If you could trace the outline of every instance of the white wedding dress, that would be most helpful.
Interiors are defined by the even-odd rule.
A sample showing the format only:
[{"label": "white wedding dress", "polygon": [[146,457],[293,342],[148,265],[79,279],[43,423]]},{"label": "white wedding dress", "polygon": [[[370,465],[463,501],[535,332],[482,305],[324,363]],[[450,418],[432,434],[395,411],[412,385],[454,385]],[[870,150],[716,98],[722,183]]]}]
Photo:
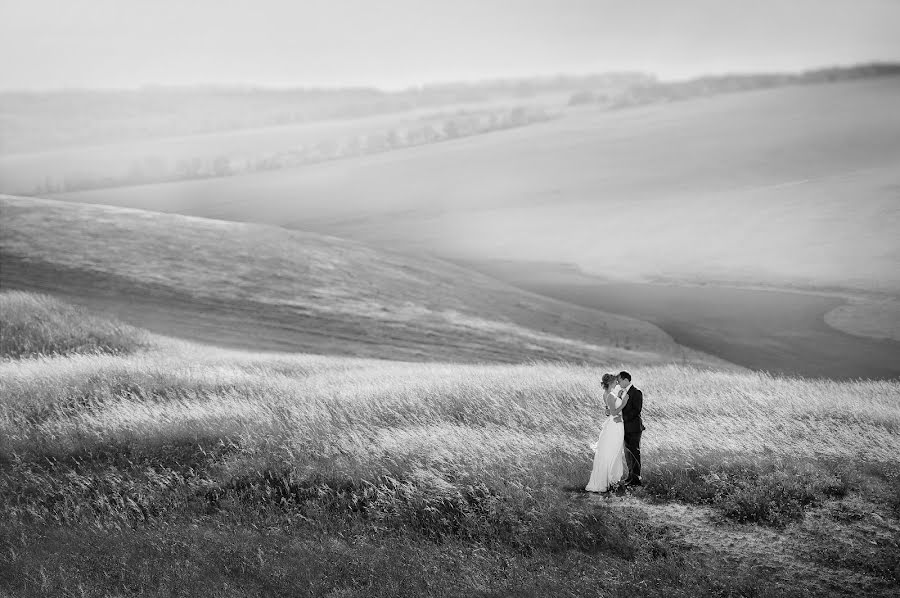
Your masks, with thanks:
[{"label": "white wedding dress", "polygon": [[[585,490],[591,492],[605,492],[613,485],[625,478],[624,432],[624,425],[622,421],[616,422],[612,416],[607,416],[602,425],[596,445],[591,445],[595,450],[593,465],[590,479]],[[623,400],[616,398],[615,407],[621,406]]]}]

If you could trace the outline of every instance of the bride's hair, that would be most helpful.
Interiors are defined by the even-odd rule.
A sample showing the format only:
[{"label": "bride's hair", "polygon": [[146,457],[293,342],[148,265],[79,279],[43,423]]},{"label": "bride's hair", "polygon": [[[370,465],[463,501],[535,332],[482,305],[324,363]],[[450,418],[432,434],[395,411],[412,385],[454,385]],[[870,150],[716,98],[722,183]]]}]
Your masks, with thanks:
[{"label": "bride's hair", "polygon": [[605,373],[602,377],[601,383],[604,390],[609,390],[616,377],[614,374],[609,373]]}]

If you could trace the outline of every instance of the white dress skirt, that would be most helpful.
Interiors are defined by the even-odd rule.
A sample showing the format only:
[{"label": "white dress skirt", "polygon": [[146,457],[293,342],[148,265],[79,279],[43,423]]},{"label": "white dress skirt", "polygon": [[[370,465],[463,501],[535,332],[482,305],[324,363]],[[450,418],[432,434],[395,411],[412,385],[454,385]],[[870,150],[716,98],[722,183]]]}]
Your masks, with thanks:
[{"label": "white dress skirt", "polygon": [[[615,422],[612,416],[608,416],[602,424],[599,436],[596,445],[591,445],[595,450],[593,465],[590,478],[585,490],[591,492],[606,492],[613,485],[624,479],[626,474],[624,448],[624,422]],[[616,405],[617,409],[621,404],[621,400],[617,398]]]}]

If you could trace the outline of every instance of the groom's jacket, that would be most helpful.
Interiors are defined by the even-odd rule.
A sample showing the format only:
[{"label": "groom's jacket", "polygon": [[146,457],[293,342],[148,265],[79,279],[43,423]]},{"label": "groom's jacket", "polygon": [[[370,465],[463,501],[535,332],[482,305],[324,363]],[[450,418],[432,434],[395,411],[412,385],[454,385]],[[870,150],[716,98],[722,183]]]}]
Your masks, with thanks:
[{"label": "groom's jacket", "polygon": [[642,391],[632,385],[627,392],[629,399],[622,411],[622,418],[625,432],[639,433],[644,430],[641,417],[643,397]]}]

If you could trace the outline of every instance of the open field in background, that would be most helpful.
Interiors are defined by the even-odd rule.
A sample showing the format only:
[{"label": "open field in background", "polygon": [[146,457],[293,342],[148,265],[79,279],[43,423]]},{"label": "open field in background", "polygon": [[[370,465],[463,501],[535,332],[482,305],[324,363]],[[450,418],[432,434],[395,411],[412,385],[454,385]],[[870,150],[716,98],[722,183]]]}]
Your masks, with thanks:
[{"label": "open field in background", "polygon": [[864,299],[856,299],[827,313],[825,319],[829,326],[853,335],[900,342],[900,300],[894,299],[868,300]]},{"label": "open field in background", "polygon": [[[181,136],[340,120],[362,119],[375,116],[445,110],[468,106],[491,106],[541,102],[551,98],[553,103],[565,102],[573,91],[588,89],[597,92],[616,93],[637,84],[653,83],[654,76],[635,72],[614,72],[589,75],[518,78],[427,85],[396,91],[386,91],[369,87],[335,88],[270,88],[238,85],[148,86],[139,89],[107,90],[71,89],[41,92],[9,91],[0,93],[0,154],[18,154],[54,149]],[[876,76],[892,71],[875,65],[845,69],[846,76]]]},{"label": "open field in background", "polygon": [[666,331],[680,344],[715,355],[750,369],[781,374],[836,379],[900,379],[900,302],[849,298],[845,295],[804,292],[766,288],[740,288],[712,285],[630,283],[591,276],[570,265],[520,262],[480,261],[466,265],[517,287],[584,307],[595,307],[655,324]]},{"label": "open field in background", "polygon": [[555,116],[568,107],[587,104],[604,109],[625,109],[640,105],[680,101],[767,88],[894,76],[900,73],[898,64],[871,64],[796,73],[706,76],[684,81],[660,81],[650,74],[627,72],[441,84],[392,92],[371,89],[258,89],[243,87],[150,87],[138,90],[102,91],[70,90],[40,93],[0,92],[0,192],[29,195],[241,174],[297,166],[325,160],[391,150],[530,124]]},{"label": "open field in background", "polygon": [[337,238],[270,227],[124,209],[5,196],[0,198],[0,211],[3,217],[0,257],[3,289],[37,290],[56,294],[157,332],[214,344],[264,350],[283,350],[415,360],[513,362],[540,360],[587,362],[611,360],[633,363],[693,363],[728,368],[725,361],[683,348],[653,325],[595,310],[579,308],[515,289],[468,270],[429,257],[406,257]]},{"label": "open field in background", "polygon": [[[579,492],[590,470],[589,444],[599,430],[599,375],[623,364],[607,360],[589,365],[467,365],[237,352],[149,336],[151,346],[113,355],[89,352],[18,360],[8,350],[16,341],[4,335],[0,365],[0,588],[14,595],[69,595],[74,587],[86,597],[113,593],[230,596],[289,592],[299,595],[531,595],[604,593],[611,596],[892,595],[900,581],[900,469],[900,385],[896,382],[830,382],[670,366],[635,367],[635,383],[645,391],[645,488],[632,495],[602,499]],[[47,307],[47,300],[3,293],[4,308],[13,300],[22,312]]]},{"label": "open field in background", "polygon": [[[900,359],[900,338],[893,332],[900,287],[896,264],[900,262],[900,169],[900,117],[894,107],[900,94],[900,76],[879,79],[754,91],[611,112],[600,108],[578,108],[553,121],[512,130],[377,155],[256,175],[60,195],[61,200],[128,206],[238,221],[253,221],[331,234],[406,253],[430,253],[498,276],[504,282],[561,299],[652,322],[687,346],[752,368],[840,378],[897,376]],[[528,277],[503,277],[493,265],[504,261],[525,272],[535,264],[572,264],[594,281],[590,288],[536,286]],[[651,283],[641,291],[658,299],[641,307],[603,294],[597,289],[637,282]],[[816,292],[771,302],[773,295],[751,291],[717,291],[718,285]],[[665,297],[691,295],[687,318],[675,317]],[[746,307],[759,303],[771,307],[763,313]]]},{"label": "open field in background", "polygon": [[354,119],[333,120],[152,139],[20,154],[0,155],[0,192],[41,196],[49,193],[196,179],[219,178],[305,166],[309,164],[395,150],[528,125],[557,117],[567,98],[549,94],[517,102],[501,100],[458,104],[439,109],[420,109]]},{"label": "open field in background", "polygon": [[[900,212],[897,208],[900,118],[895,106],[900,93],[900,77],[748,92],[612,112],[582,108],[551,122],[449,142],[267,174],[66,194],[64,200],[126,206],[240,221],[265,222],[462,259],[513,259],[575,263],[591,273],[635,279],[841,289],[864,293],[900,294],[897,270]],[[625,242],[626,230],[639,236],[640,243]]]}]

